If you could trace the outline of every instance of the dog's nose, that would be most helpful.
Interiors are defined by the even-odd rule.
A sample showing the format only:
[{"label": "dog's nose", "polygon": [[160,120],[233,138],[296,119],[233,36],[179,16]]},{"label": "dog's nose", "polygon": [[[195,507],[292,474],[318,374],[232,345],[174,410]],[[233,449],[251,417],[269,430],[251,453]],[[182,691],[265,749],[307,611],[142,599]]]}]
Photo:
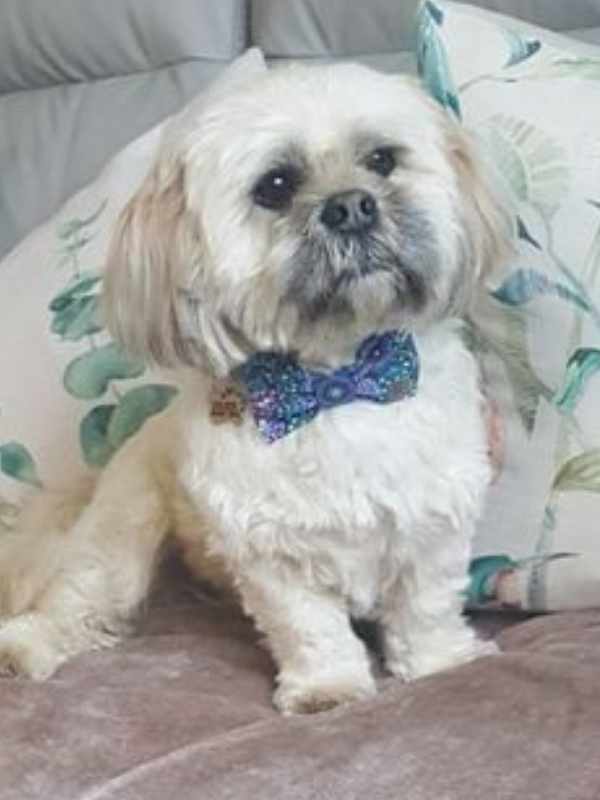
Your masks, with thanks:
[{"label": "dog's nose", "polygon": [[378,213],[377,204],[374,198],[370,193],[360,190],[352,190],[338,193],[328,198],[321,213],[321,222],[332,231],[343,233],[362,233],[372,228],[377,220]]}]

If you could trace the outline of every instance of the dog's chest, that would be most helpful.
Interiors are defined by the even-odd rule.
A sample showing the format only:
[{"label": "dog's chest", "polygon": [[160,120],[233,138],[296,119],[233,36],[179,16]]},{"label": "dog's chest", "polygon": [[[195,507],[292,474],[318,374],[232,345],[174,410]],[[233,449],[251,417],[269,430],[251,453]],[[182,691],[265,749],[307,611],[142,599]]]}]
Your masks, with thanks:
[{"label": "dog's chest", "polygon": [[239,557],[250,551],[306,558],[320,557],[322,565],[335,561],[346,564],[345,570],[361,572],[356,556],[371,574],[376,563],[396,555],[405,545],[406,539],[435,516],[458,517],[479,500],[488,477],[485,440],[475,364],[460,344],[450,338],[429,350],[424,343],[422,381],[416,397],[381,406],[366,402],[357,402],[322,412],[314,421],[271,445],[263,441],[249,418],[240,426],[207,427],[204,423],[188,426],[189,457],[181,475],[188,494],[210,519],[210,528],[214,531],[215,547]]}]

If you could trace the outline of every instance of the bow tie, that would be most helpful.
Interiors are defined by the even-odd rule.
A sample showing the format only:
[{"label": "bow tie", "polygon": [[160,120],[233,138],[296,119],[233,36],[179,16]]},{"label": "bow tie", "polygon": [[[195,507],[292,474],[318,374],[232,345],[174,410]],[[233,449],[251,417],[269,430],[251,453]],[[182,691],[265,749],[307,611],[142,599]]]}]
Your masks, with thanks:
[{"label": "bow tie", "polygon": [[258,352],[234,372],[234,376],[243,386],[247,402],[261,435],[270,443],[290,433],[315,418],[320,411],[355,401],[369,401],[383,404],[397,401],[415,395],[419,373],[419,359],[413,337],[409,334],[398,331],[370,335],[358,348],[354,361],[330,372],[312,370],[302,367],[292,355],[273,352]]}]

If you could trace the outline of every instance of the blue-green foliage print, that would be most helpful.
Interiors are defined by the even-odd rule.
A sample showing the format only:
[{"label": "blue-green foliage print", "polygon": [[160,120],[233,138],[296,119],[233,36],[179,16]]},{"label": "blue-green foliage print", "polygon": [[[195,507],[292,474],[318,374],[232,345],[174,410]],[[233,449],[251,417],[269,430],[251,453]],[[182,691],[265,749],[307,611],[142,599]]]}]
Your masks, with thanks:
[{"label": "blue-green foliage print", "polygon": [[589,380],[600,371],[600,349],[587,347],[580,347],[569,358],[567,363],[564,384],[554,397],[554,403],[563,413],[572,414],[575,410],[579,401],[584,395]]},{"label": "blue-green foliage print", "polygon": [[573,303],[586,312],[592,309],[587,300],[565,284],[551,280],[544,274],[533,269],[517,269],[508,277],[502,285],[492,292],[493,296],[502,303],[511,306],[525,305],[530,301],[541,295],[553,295]]},{"label": "blue-green foliage print", "polygon": [[[503,591],[503,582],[508,581],[520,571],[531,572],[540,564],[544,564],[561,559],[573,557],[577,554],[567,553],[553,553],[548,555],[536,556],[520,559],[514,559],[505,554],[486,555],[472,559],[469,569],[469,585],[464,594],[466,604],[470,607],[479,607],[491,604],[506,602]],[[509,597],[511,593],[509,590],[504,593]]]},{"label": "blue-green foliage print", "polygon": [[432,96],[446,108],[450,109],[460,119],[461,111],[457,92],[453,82],[448,62],[445,46],[440,35],[440,30],[444,22],[444,12],[440,7],[430,0],[426,0],[421,6],[418,18],[418,39],[417,60],[418,72]]},{"label": "blue-green foliage print", "polygon": [[21,443],[13,441],[0,445],[0,472],[9,477],[22,483],[38,488],[42,486],[35,461],[28,449]]},{"label": "blue-green foliage print", "polygon": [[541,48],[541,42],[536,39],[525,39],[515,32],[511,30],[505,30],[504,33],[507,40],[509,53],[505,64],[505,68],[512,67],[522,63],[530,58],[537,53]]},{"label": "blue-green foliage print", "polygon": [[63,386],[71,396],[83,401],[105,401],[94,406],[84,415],[79,428],[79,438],[82,455],[87,464],[94,467],[103,467],[127,439],[139,430],[148,418],[164,410],[176,394],[176,388],[163,384],[149,384],[123,390],[118,383],[140,378],[146,370],[142,363],[129,357],[113,342],[96,339],[105,332],[100,309],[102,277],[98,272],[81,268],[82,252],[93,237],[93,225],[99,220],[107,203],[103,204],[86,218],[70,220],[59,227],[57,234],[61,243],[59,267],[70,266],[71,277],[65,288],[54,297],[49,305],[51,331],[65,342],[87,344],[87,348],[70,361],[63,374]]},{"label": "blue-green foliage print", "polygon": [[[522,256],[529,250],[533,260],[548,267],[549,275],[542,267],[516,268],[491,294],[506,311],[506,342],[520,368],[506,367],[515,405],[528,435],[533,432],[542,397],[559,416],[559,432],[555,455],[555,473],[549,491],[534,555],[518,562],[505,555],[486,555],[472,561],[467,603],[477,605],[496,602],[503,578],[525,569],[528,575],[528,605],[533,608],[545,608],[546,565],[557,558],[576,557],[576,553],[553,553],[553,541],[562,495],[567,492],[600,492],[600,448],[584,443],[576,417],[579,404],[591,387],[598,391],[600,378],[600,310],[597,285],[600,274],[600,221],[583,265],[565,264],[555,243],[554,216],[569,193],[573,167],[570,156],[550,135],[524,120],[498,113],[480,125],[476,132],[497,170],[498,176],[515,201],[514,235],[523,243]],[[417,55],[420,75],[432,96],[461,117],[461,98],[476,85],[488,82],[515,84],[521,81],[556,79],[600,80],[600,59],[558,56],[540,58],[544,47],[538,39],[524,37],[511,30],[504,31],[507,51],[503,65],[495,72],[478,75],[458,87],[452,76],[444,38],[445,5],[423,0],[419,10]],[[527,313],[516,313],[533,303],[565,303],[571,308],[574,321],[562,382],[556,386],[547,386],[537,374],[529,352]],[[600,198],[589,198],[586,204],[600,212]],[[584,322],[586,331],[593,330],[592,341],[583,340]],[[480,342],[481,347],[487,351],[492,343]]]},{"label": "blue-green foliage print", "polygon": [[[19,441],[10,441],[0,445],[0,474],[10,479],[35,489],[43,488],[35,460],[26,446]],[[21,508],[16,504],[9,501],[0,493],[0,534],[13,530],[17,524]]]}]

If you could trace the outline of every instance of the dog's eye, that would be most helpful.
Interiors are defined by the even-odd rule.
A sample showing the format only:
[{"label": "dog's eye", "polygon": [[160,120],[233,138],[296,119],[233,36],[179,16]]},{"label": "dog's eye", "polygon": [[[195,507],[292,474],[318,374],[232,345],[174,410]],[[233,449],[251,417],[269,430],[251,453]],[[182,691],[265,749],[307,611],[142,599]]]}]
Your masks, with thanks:
[{"label": "dog's eye", "polygon": [[388,177],[393,171],[397,165],[397,156],[395,148],[391,147],[380,147],[371,152],[367,157],[365,161],[365,165],[367,169],[383,177]]},{"label": "dog's eye", "polygon": [[267,173],[257,182],[252,191],[252,196],[255,203],[263,208],[271,210],[283,210],[289,206],[301,182],[301,172],[291,165],[273,169]]}]

